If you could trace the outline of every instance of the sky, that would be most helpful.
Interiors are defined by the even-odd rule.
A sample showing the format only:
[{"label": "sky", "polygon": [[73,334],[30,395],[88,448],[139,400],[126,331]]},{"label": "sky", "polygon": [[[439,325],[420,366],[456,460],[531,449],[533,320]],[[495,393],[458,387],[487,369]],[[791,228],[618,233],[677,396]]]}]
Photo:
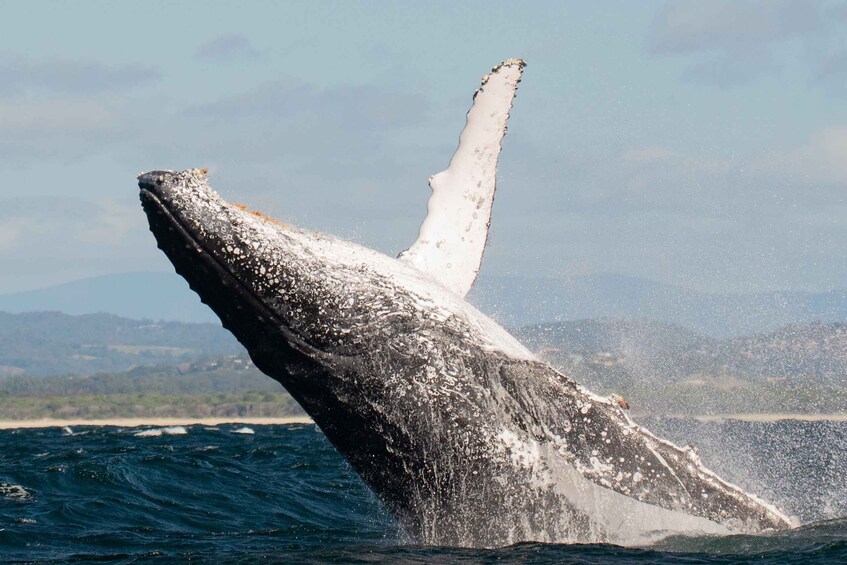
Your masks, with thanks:
[{"label": "sky", "polygon": [[558,278],[619,273],[716,293],[847,288],[847,2],[815,0],[684,0],[668,2],[205,2],[0,2],[0,293],[26,290],[102,274],[173,270],[149,233],[138,199],[135,175],[145,170],[209,167],[211,184],[227,199],[244,203],[287,222],[334,234],[395,255],[413,242],[427,207],[427,177],[447,167],[480,77],[502,59],[520,57],[529,62],[513,109],[501,156],[491,235],[483,273]]}]

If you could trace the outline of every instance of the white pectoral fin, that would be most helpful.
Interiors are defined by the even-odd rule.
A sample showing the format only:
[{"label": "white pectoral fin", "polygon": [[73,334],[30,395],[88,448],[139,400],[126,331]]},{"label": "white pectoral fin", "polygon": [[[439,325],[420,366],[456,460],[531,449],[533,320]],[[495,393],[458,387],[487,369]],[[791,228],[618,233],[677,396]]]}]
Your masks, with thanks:
[{"label": "white pectoral fin", "polygon": [[432,193],[428,203],[428,213],[421,226],[418,238],[400,257],[462,296],[469,291],[479,271],[487,239],[495,190],[497,163],[509,113],[525,64],[522,60],[512,59],[499,64],[483,79],[481,88],[475,92],[473,104],[467,115],[467,122],[460,136],[459,145],[447,169],[431,177],[429,181]]}]

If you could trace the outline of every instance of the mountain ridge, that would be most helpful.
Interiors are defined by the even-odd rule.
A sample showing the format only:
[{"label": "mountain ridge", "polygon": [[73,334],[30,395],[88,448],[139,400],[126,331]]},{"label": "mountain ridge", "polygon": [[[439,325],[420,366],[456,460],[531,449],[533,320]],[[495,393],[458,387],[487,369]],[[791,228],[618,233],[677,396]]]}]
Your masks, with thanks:
[{"label": "mountain ridge", "polygon": [[[637,318],[673,323],[713,338],[723,338],[772,331],[790,324],[815,321],[832,322],[847,320],[847,289],[818,292],[786,291],[746,294],[725,294],[700,292],[646,279],[616,275],[594,275],[564,279],[482,275],[470,293],[469,300],[508,328],[537,323],[592,318]],[[15,313],[38,311],[57,311],[73,315],[107,313],[129,318],[189,322],[218,322],[215,316],[175,273],[155,272],[137,272],[88,278],[40,289],[0,295],[0,311]]]}]

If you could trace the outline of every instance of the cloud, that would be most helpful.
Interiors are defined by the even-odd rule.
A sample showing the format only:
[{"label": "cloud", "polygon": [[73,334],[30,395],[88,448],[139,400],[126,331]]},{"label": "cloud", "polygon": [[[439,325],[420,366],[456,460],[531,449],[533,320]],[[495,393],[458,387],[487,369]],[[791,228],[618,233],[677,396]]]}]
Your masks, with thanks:
[{"label": "cloud", "polygon": [[51,163],[67,163],[100,155],[104,152],[132,143],[140,128],[133,123],[135,115],[128,106],[128,101],[109,97],[103,99],[92,97],[73,97],[44,100],[34,97],[6,100],[0,99],[0,128],[6,135],[0,136],[0,164],[16,169],[26,166],[30,163],[45,160]]},{"label": "cloud", "polygon": [[773,152],[757,159],[753,164],[754,169],[761,172],[788,175],[797,180],[814,183],[835,183],[847,186],[847,125],[838,125],[820,129],[812,134],[806,143],[798,147],[785,151]]},{"label": "cloud", "polygon": [[[322,87],[301,81],[279,79],[203,105],[187,101],[183,108],[165,95],[68,97],[50,96],[0,97],[0,129],[9,135],[0,136],[0,165],[18,171],[44,160],[59,168],[63,165],[95,164],[107,154],[111,167],[122,166],[133,173],[150,168],[181,168],[225,163],[221,178],[243,186],[241,179],[249,178],[255,194],[276,190],[278,186],[359,186],[374,191],[374,170],[396,182],[406,182],[407,175],[419,175],[412,180],[426,191],[426,177],[445,165],[454,147],[454,138],[462,124],[459,113],[453,121],[446,147],[435,165],[418,172],[414,166],[426,158],[432,147],[423,148],[414,140],[424,140],[434,121],[430,113],[431,103],[421,94],[372,86]],[[315,191],[305,191],[297,198],[317,198]],[[349,194],[342,190],[341,200]]]},{"label": "cloud", "polygon": [[647,43],[649,51],[656,53],[694,53],[706,51],[731,52],[741,52],[759,49],[764,44],[790,39],[816,31],[821,27],[821,2],[816,0],[800,2],[792,0],[687,0],[670,3],[656,15],[651,25]]},{"label": "cloud", "polygon": [[733,170],[733,164],[731,160],[721,157],[697,155],[687,155],[667,148],[655,146],[640,148],[632,148],[624,151],[621,156],[624,165],[629,172],[653,168],[669,172],[676,170],[708,175],[721,175]]},{"label": "cloud", "polygon": [[[32,241],[50,239],[56,247],[81,243],[95,243],[99,245],[112,245],[117,243],[130,231],[136,229],[144,223],[138,212],[137,207],[110,200],[95,201],[70,197],[46,196],[48,197],[21,197],[0,199],[0,226],[12,226],[5,233],[16,233],[15,239],[26,239],[28,247]],[[109,236],[97,237],[97,233]]]},{"label": "cloud", "polygon": [[659,146],[651,146],[640,148],[631,148],[622,152],[620,156],[610,156],[601,182],[605,188],[601,206],[620,207],[628,213],[638,212],[648,214],[660,211],[688,220],[704,213],[699,207],[704,203],[719,200],[724,197],[732,197],[733,185],[738,182],[737,173],[739,165],[731,159],[723,156],[689,154]]},{"label": "cloud", "polygon": [[70,162],[80,158],[93,157],[120,146],[126,147],[138,133],[149,115],[156,115],[158,99],[145,98],[149,93],[134,97],[125,91],[153,83],[161,79],[161,73],[154,67],[140,64],[112,65],[77,59],[37,59],[18,54],[0,53],[0,132],[0,163],[13,169],[20,169],[35,161]]},{"label": "cloud", "polygon": [[[691,285],[737,291],[843,284],[845,270],[843,242],[847,236],[847,195],[842,184],[817,182],[797,170],[788,175],[785,169],[754,167],[758,156],[689,151],[669,145],[644,145],[603,152],[580,152],[577,156],[582,170],[576,173],[564,156],[557,161],[558,174],[547,179],[540,163],[554,161],[548,154],[536,161],[531,154],[519,157],[534,164],[513,181],[506,166],[494,212],[493,232],[485,272],[532,272],[558,277],[581,269],[600,273],[619,272]],[[847,133],[841,132],[815,144],[827,149],[825,162],[837,164],[840,145],[847,140]],[[834,178],[843,171],[835,169],[826,178]],[[531,199],[521,188],[532,187]],[[784,155],[772,156],[776,162]]]},{"label": "cloud", "polygon": [[662,207],[677,206],[680,211],[686,210],[692,201],[692,197],[701,198],[703,186],[718,187],[725,183],[727,175],[731,175],[736,166],[732,160],[723,157],[703,155],[690,155],[662,147],[654,146],[624,150],[619,159],[611,160],[621,177],[613,181],[622,193],[618,198],[631,198],[630,191],[646,191],[646,195],[636,199],[644,205]]},{"label": "cloud", "polygon": [[638,164],[649,164],[666,161],[674,157],[676,153],[668,148],[653,146],[652,147],[638,148],[625,150],[622,155],[624,162]]},{"label": "cloud", "polygon": [[826,12],[826,16],[833,19],[838,20],[847,20],[847,2],[842,2],[828,8]]},{"label": "cloud", "polygon": [[26,132],[53,132],[57,130],[92,131],[110,129],[118,120],[116,114],[109,106],[90,99],[62,99],[47,101],[18,101],[0,102],[0,130],[17,133]]},{"label": "cloud", "polygon": [[0,253],[17,245],[25,228],[25,222],[19,218],[11,218],[4,221],[0,222]]},{"label": "cloud", "polygon": [[154,67],[135,63],[114,66],[91,61],[63,59],[34,60],[24,55],[8,53],[0,56],[0,94],[16,94],[33,91],[42,91],[51,93],[85,95],[136,88],[156,81],[162,77],[160,71]]},{"label": "cloud", "polygon": [[826,55],[817,54],[819,55],[815,58],[820,61],[817,71],[813,77],[813,82],[823,87],[835,95],[843,97],[847,92],[847,51],[837,51]]},{"label": "cloud", "polygon": [[790,0],[687,0],[670,3],[657,13],[649,28],[646,40],[647,51],[655,55],[685,57],[691,61],[680,76],[684,81],[726,87],[746,84],[764,76],[779,73],[786,55],[776,56],[776,51],[792,41],[798,41],[805,45],[807,51],[819,53],[821,44],[838,33],[820,0],[801,2]]},{"label": "cloud", "polygon": [[248,38],[241,34],[228,34],[213,38],[200,46],[195,53],[195,57],[199,59],[208,60],[229,61],[241,59],[253,59],[258,57],[259,53],[252,45]]},{"label": "cloud", "polygon": [[192,116],[232,119],[247,119],[252,118],[282,120],[304,119],[316,125],[333,123],[348,129],[379,130],[396,127],[402,127],[420,123],[426,118],[427,100],[416,94],[405,92],[395,92],[371,86],[352,86],[320,88],[288,79],[266,83],[248,91],[207,104],[187,109],[186,114]]},{"label": "cloud", "polygon": [[121,247],[129,235],[134,232],[143,232],[146,225],[144,217],[139,213],[138,206],[109,200],[95,202],[90,208],[91,214],[90,220],[75,226],[75,238],[81,243],[100,248],[105,247]]},{"label": "cloud", "polygon": [[146,220],[135,198],[127,198],[122,201],[108,199],[92,200],[64,196],[52,197],[28,197],[0,198],[0,260],[5,267],[0,273],[0,289],[10,291],[89,276],[94,273],[156,269],[168,267],[164,256],[158,253],[146,226]]},{"label": "cloud", "polygon": [[683,72],[681,77],[683,81],[696,84],[704,84],[725,87],[737,86],[749,83],[762,76],[778,72],[779,67],[767,51],[758,51],[739,55],[727,53],[715,56],[689,65]]},{"label": "cloud", "polygon": [[95,262],[122,264],[124,268],[131,268],[135,258],[126,251],[139,247],[138,242],[147,244],[146,221],[132,198],[125,201],[105,200],[86,200],[75,197],[21,197],[0,199],[0,258],[11,274],[19,267],[26,271],[49,272],[60,266],[78,269]]},{"label": "cloud", "polygon": [[[286,79],[267,83],[239,94],[208,104],[188,108],[179,118],[190,132],[206,132],[202,137],[193,133],[192,142],[201,153],[213,161],[236,159],[256,164],[274,162],[289,173],[297,172],[318,177],[324,182],[344,179],[349,181],[362,175],[372,177],[377,160],[392,153],[395,157],[404,147],[393,143],[394,138],[414,139],[416,127],[427,127],[430,105],[427,99],[415,93],[392,91],[369,86],[354,86],[322,88]],[[399,163],[391,161],[384,164],[386,173],[394,174]]]}]

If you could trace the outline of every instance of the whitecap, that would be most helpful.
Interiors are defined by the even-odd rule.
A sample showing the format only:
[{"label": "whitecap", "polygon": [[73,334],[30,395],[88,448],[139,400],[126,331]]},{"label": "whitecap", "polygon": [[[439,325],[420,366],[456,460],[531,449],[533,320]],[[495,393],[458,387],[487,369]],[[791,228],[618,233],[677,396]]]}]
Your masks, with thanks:
[{"label": "whitecap", "polygon": [[22,501],[31,498],[31,493],[21,486],[8,483],[4,483],[0,482],[0,498],[3,498]]},{"label": "whitecap", "polygon": [[219,446],[213,445],[208,445],[202,447],[196,448],[196,451],[201,451],[201,452],[217,450],[219,449]]},{"label": "whitecap", "polygon": [[134,434],[135,437],[159,437],[163,435],[182,435],[187,434],[186,428],[182,426],[171,426],[173,427],[156,428],[148,429],[140,431]]},{"label": "whitecap", "polygon": [[232,433],[243,434],[255,434],[254,430],[248,427],[243,427],[232,431],[234,432]]}]

